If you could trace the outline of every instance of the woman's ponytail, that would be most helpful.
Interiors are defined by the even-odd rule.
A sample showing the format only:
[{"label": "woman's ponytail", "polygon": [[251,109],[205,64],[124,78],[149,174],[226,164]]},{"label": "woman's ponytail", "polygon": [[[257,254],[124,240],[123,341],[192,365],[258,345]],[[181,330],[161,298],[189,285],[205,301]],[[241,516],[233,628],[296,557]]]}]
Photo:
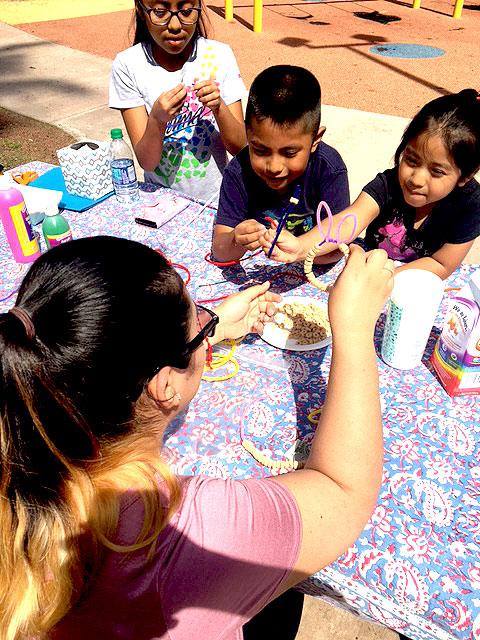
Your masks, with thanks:
[{"label": "woman's ponytail", "polygon": [[[116,238],[96,237],[73,241],[50,250],[36,260],[22,282],[14,309],[0,315],[0,639],[12,640],[41,634],[52,628],[68,611],[88,587],[90,577],[98,571],[104,547],[120,552],[146,547],[152,551],[155,540],[180,498],[177,481],[157,455],[159,432],[154,420],[143,422],[136,413],[145,396],[138,397],[149,375],[157,366],[187,366],[190,360],[180,357],[188,340],[191,304],[179,275],[169,266],[165,258],[142,244]],[[125,548],[114,543],[121,495],[134,486],[142,493],[145,519],[136,544]],[[157,484],[156,475],[161,474],[170,492],[170,503],[164,506]]]}]

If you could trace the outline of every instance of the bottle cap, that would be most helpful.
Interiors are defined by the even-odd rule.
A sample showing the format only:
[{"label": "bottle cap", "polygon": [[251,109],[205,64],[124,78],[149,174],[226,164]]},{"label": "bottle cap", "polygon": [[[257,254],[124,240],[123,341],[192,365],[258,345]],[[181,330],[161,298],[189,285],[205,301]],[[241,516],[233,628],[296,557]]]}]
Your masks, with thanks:
[{"label": "bottle cap", "polygon": [[122,129],[118,128],[113,128],[115,129],[111,129],[111,138],[114,139],[118,139],[123,138],[123,134]]},{"label": "bottle cap", "polygon": [[50,203],[46,206],[45,211],[45,216],[53,217],[54,216],[58,215],[59,211],[59,209],[58,204],[54,203]]},{"label": "bottle cap", "polygon": [[15,188],[11,183],[9,177],[6,175],[1,174],[3,175],[0,175],[0,190],[8,190],[14,188]]}]

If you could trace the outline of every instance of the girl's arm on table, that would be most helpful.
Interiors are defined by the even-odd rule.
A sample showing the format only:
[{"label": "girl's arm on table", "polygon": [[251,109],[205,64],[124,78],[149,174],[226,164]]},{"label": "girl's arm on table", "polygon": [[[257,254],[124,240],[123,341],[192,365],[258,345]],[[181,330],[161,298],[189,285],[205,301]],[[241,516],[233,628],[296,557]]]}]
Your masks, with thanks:
[{"label": "girl's arm on table", "polygon": [[384,266],[391,263],[382,249],[366,253],[354,244],[347,264],[329,296],[329,313],[332,330],[333,347],[330,374],[326,398],[305,469],[269,479],[286,485],[297,501],[302,516],[303,534],[301,550],[294,570],[283,589],[288,588],[326,566],[344,553],[362,531],[375,506],[382,479],[383,444],[376,355],[373,340],[374,328],[379,314],[393,286],[393,276]]},{"label": "girl's arm on table", "polygon": [[395,270],[398,272],[409,269],[421,269],[430,271],[434,273],[444,280],[450,276],[461,264],[474,242],[474,239],[468,242],[460,244],[445,244],[435,253],[430,257],[424,257],[405,264]]},{"label": "girl's arm on table", "polygon": [[[288,231],[282,231],[272,253],[271,258],[279,262],[289,262],[304,261],[308,253],[313,246],[324,239],[316,225],[314,228],[301,236],[296,237]],[[336,238],[338,227],[345,215],[354,214],[357,218],[357,226],[354,239],[375,219],[379,212],[379,206],[371,196],[362,191],[353,204],[341,212],[332,216],[333,222],[329,237]],[[337,250],[338,245],[334,243],[325,243],[320,250],[319,256],[326,256],[326,259],[315,260],[316,263],[327,263],[335,260],[329,255]],[[343,242],[349,238],[353,230],[353,219],[349,218],[341,225],[340,241]],[[276,229],[269,229],[260,240],[266,254],[275,238]],[[322,228],[325,235],[328,230],[329,221],[326,217],[322,222]]]}]

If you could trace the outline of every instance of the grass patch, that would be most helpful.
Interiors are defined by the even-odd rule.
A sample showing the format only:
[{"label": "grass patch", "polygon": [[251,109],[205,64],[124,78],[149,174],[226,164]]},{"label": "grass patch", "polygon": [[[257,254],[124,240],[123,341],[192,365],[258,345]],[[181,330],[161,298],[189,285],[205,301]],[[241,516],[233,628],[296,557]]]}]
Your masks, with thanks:
[{"label": "grass patch", "polygon": [[57,127],[19,114],[0,107],[0,163],[6,171],[33,161],[40,161],[58,165],[56,150],[75,142],[76,138]]}]

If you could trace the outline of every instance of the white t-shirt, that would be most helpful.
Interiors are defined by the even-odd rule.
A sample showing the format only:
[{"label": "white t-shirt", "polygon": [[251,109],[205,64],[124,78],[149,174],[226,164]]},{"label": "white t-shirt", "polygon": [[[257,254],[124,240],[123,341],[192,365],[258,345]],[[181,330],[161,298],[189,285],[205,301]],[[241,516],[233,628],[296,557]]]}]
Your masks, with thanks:
[{"label": "white t-shirt", "polygon": [[227,106],[241,99],[247,93],[233,53],[229,45],[199,37],[191,56],[180,70],[171,72],[158,65],[153,57],[150,44],[138,44],[118,54],[113,63],[109,91],[109,106],[118,109],[145,106],[148,115],[160,94],[182,83],[187,87],[188,94],[180,114],[167,125],[161,160],[154,172],[145,171],[145,181],[176,189],[206,201],[219,192],[223,171],[227,163],[227,157],[213,113],[200,103],[193,90],[194,82],[214,76],[219,85],[221,96]]}]

